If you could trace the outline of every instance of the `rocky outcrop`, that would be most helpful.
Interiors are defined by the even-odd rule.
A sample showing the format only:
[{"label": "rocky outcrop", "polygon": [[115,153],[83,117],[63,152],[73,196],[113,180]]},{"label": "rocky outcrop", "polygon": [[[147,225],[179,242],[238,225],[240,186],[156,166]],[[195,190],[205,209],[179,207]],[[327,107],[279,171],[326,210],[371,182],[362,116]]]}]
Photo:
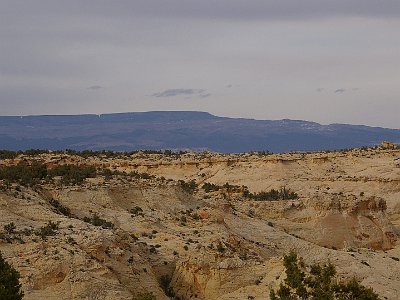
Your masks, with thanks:
[{"label": "rocky outcrop", "polygon": [[[171,284],[175,295],[183,299],[201,299],[214,300],[221,299],[230,295],[236,299],[241,297],[240,294],[247,289],[249,295],[256,296],[265,295],[267,290],[267,286],[274,286],[271,280],[271,273],[275,274],[274,281],[282,275],[283,266],[281,261],[272,260],[263,264],[252,261],[245,261],[236,256],[230,257],[211,257],[206,255],[202,255],[197,257],[192,257],[185,261],[177,265]],[[263,287],[258,286],[264,281]]]},{"label": "rocky outcrop", "polygon": [[[92,165],[110,170],[76,185],[65,185],[57,177],[52,181],[42,181],[31,187],[24,187],[16,183],[0,182],[0,252],[20,273],[26,299],[97,299],[131,299],[140,292],[151,292],[160,300],[167,300],[174,294],[182,300],[193,299],[215,300],[268,299],[270,287],[276,287],[285,276],[281,257],[291,249],[295,249],[307,264],[329,260],[336,265],[339,275],[344,278],[357,277],[363,284],[373,288],[384,298],[397,299],[400,292],[400,251],[398,237],[400,230],[400,167],[400,150],[373,149],[328,153],[300,153],[276,155],[245,154],[241,155],[226,155],[207,153],[190,153],[177,156],[137,153],[131,156],[85,158],[66,154],[43,154],[38,157],[20,156],[14,160],[0,160],[0,166],[22,162],[31,164],[35,159],[47,163],[50,168],[60,164]],[[255,193],[286,187],[300,196],[296,200],[258,201],[245,196],[244,191]],[[178,180],[195,181],[195,190],[186,190]],[[222,187],[208,192],[202,188],[205,181]],[[54,231],[48,228],[50,220],[54,227]]]},{"label": "rocky outcrop", "polygon": [[287,220],[294,223],[287,226],[288,231],[315,243],[322,246],[337,249],[346,249],[369,248],[377,250],[386,250],[391,249],[396,245],[397,237],[394,227],[391,223],[386,212],[386,203],[382,198],[374,197],[367,198],[352,196],[347,197],[338,195],[329,198],[327,195],[319,195],[314,198],[296,203],[292,203],[290,207],[285,210],[284,215]]}]

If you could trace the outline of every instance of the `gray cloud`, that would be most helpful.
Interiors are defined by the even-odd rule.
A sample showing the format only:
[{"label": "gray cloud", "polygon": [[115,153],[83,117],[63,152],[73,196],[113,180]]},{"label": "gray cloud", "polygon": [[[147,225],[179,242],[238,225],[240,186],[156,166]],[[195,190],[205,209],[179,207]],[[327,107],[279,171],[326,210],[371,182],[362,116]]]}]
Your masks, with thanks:
[{"label": "gray cloud", "polygon": [[205,93],[207,94],[201,94],[199,95],[201,99],[202,98],[207,98],[211,96],[213,94],[209,93]]},{"label": "gray cloud", "polygon": [[206,90],[202,89],[169,89],[161,92],[155,93],[151,96],[159,98],[164,98],[182,96],[197,96],[201,98],[209,97],[211,95],[210,93],[206,93]]},{"label": "gray cloud", "polygon": [[[392,17],[398,18],[400,14],[400,5],[398,0],[383,0],[379,1],[373,0],[334,0],[271,0],[267,1],[263,0],[220,0],[216,1],[206,0],[201,1],[195,0],[150,0],[137,0],[133,1],[123,0],[117,2],[104,0],[88,1],[71,0],[67,1],[48,0],[34,1],[10,0],[2,0],[0,3],[9,8],[6,11],[28,11],[34,14],[46,14],[53,13],[59,15],[72,15],[106,17],[130,18],[140,16],[151,17],[191,19],[195,18],[204,19],[239,19],[244,20],[277,19],[295,19],[343,16]],[[0,12],[0,17],[8,14]]]},{"label": "gray cloud", "polygon": [[339,94],[341,94],[345,92],[347,90],[343,88],[338,88],[340,89],[336,89],[334,92],[334,93]]},{"label": "gray cloud", "polygon": [[97,85],[93,85],[89,87],[86,89],[93,90],[98,90],[104,88],[101,86]]},{"label": "gray cloud", "polygon": [[[400,51],[400,0],[193,0],[84,0],[41,0],[37,1],[15,0],[0,0],[0,114],[61,114],[159,110],[202,110],[220,115],[269,119],[295,118],[312,120],[323,123],[345,122],[394,127],[398,127],[400,62],[398,55]],[[207,87],[207,90],[185,88],[165,90],[165,87]],[[347,91],[334,93],[343,87]],[[177,101],[162,101],[175,97]],[[316,87],[324,87],[319,94]],[[102,83],[107,83],[107,87],[100,88]],[[200,101],[183,101],[187,98]],[[352,86],[360,88],[356,93]],[[351,100],[344,97],[351,94]]]}]

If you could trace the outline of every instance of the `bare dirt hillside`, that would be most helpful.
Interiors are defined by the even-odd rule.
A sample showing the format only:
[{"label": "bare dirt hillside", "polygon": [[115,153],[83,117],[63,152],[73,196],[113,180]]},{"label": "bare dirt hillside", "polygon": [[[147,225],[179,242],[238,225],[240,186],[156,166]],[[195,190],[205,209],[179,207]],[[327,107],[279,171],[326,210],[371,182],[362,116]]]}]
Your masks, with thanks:
[{"label": "bare dirt hillside", "polygon": [[307,264],[330,261],[336,266],[340,278],[356,278],[379,294],[382,299],[397,299],[400,292],[400,149],[359,149],[343,152],[302,153],[271,155],[256,153],[225,155],[212,153],[154,154],[138,152],[131,155],[75,155],[59,153],[27,154],[0,160],[0,236],[0,252],[20,273],[26,299],[131,299],[140,293],[151,292],[159,299],[269,299],[269,290],[279,285],[285,277],[282,256],[295,249]]}]

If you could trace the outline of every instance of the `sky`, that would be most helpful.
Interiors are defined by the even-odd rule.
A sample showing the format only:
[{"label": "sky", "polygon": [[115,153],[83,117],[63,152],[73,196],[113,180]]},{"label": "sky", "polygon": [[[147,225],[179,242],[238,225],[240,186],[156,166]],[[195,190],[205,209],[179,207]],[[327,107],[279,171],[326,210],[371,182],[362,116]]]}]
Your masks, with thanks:
[{"label": "sky", "polygon": [[0,0],[0,115],[69,114],[172,110],[187,110],[206,111],[216,115],[262,119],[299,119],[319,122],[323,124],[344,123],[400,128],[400,0],[99,0]]}]

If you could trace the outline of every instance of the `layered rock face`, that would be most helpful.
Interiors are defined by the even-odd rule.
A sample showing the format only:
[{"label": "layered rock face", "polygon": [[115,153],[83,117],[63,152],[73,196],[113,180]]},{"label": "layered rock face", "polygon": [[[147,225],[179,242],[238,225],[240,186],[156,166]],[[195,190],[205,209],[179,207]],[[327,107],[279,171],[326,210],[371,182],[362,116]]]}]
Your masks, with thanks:
[{"label": "layered rock face", "polygon": [[288,224],[282,221],[282,225],[288,230],[305,239],[317,243],[318,245],[335,249],[347,249],[368,248],[378,250],[386,250],[391,249],[396,245],[397,239],[394,226],[390,221],[386,212],[386,203],[382,198],[370,197],[366,199],[360,199],[354,196],[348,197],[340,196],[336,196],[326,199],[326,195],[322,196],[317,196],[311,200],[296,203],[292,207],[285,209],[284,215],[288,222]]},{"label": "layered rock face", "polygon": [[[382,298],[397,299],[400,292],[400,247],[398,238],[400,226],[400,154],[399,150],[371,149],[344,152],[270,155],[248,154],[239,155],[201,154],[188,153],[177,156],[141,153],[119,157],[93,156],[85,157],[62,154],[45,154],[37,156],[20,156],[12,160],[0,160],[0,167],[26,163],[41,162],[52,168],[59,165],[91,165],[97,168],[97,175],[78,184],[67,184],[57,177],[52,180],[39,182],[29,187],[13,182],[0,181],[0,252],[20,273],[26,299],[131,299],[141,293],[151,292],[159,299],[268,299],[270,288],[276,288],[285,277],[282,256],[294,248],[307,264],[330,261],[335,264],[340,278],[356,277],[363,284],[373,288]],[[263,191],[278,190],[284,187],[298,195],[292,199],[278,200],[261,200],[254,196]]]}]

